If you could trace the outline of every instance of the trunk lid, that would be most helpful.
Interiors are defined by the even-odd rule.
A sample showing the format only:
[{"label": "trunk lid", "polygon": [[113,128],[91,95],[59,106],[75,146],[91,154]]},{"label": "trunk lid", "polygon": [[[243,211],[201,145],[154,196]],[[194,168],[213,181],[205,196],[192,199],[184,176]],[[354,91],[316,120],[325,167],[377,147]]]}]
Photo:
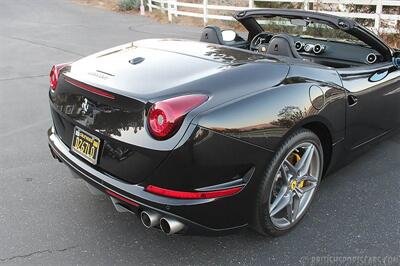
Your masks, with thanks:
[{"label": "trunk lid", "polygon": [[116,47],[79,60],[73,64],[69,75],[80,80],[116,93],[146,101],[152,97],[167,94],[169,89],[177,87],[187,83],[220,73],[228,69],[228,65],[238,64],[259,59],[265,59],[265,56],[247,52],[243,50],[197,42],[182,40],[144,40]]}]

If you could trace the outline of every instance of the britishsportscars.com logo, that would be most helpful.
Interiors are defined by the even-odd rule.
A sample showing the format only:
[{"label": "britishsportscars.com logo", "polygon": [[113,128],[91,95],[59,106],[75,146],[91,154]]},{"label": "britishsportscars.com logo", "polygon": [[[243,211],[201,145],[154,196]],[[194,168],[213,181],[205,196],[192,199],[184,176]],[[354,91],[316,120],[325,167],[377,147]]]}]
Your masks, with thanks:
[{"label": "britishsportscars.com logo", "polygon": [[400,255],[398,256],[305,256],[301,257],[300,262],[303,265],[312,266],[335,265],[375,265],[379,266],[382,265],[386,266],[395,265],[400,265]]}]

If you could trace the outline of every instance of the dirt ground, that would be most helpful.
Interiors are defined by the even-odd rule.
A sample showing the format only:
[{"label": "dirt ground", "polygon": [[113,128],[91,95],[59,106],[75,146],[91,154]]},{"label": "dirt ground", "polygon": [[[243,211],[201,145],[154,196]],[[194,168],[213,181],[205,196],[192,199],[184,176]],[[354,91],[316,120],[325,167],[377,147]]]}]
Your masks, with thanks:
[{"label": "dirt ground", "polygon": [[74,2],[75,2],[86,5],[90,5],[98,7],[115,11],[118,11],[118,7],[117,5],[119,0],[74,0]]}]

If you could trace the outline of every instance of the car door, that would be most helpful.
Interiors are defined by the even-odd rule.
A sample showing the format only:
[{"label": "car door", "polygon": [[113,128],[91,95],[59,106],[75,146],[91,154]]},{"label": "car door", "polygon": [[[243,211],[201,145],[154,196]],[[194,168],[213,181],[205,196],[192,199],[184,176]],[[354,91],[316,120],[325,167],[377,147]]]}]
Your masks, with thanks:
[{"label": "car door", "polygon": [[347,146],[353,150],[387,133],[398,125],[400,125],[400,70],[390,62],[370,66],[341,69],[338,72],[342,79],[343,85],[347,92],[346,132]]}]

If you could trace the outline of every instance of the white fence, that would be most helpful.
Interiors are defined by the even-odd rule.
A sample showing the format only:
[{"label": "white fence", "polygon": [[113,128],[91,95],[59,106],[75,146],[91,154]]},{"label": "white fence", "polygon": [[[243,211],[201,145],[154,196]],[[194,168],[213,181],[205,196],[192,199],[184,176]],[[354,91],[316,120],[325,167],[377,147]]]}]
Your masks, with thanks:
[{"label": "white fence", "polygon": [[[309,10],[309,4],[312,3],[316,5],[333,4],[343,7],[341,12],[320,10],[320,12],[346,17],[353,18],[368,19],[374,21],[374,26],[372,29],[376,32],[391,32],[395,31],[394,27],[385,27],[381,24],[383,20],[387,21],[388,20],[395,23],[400,20],[400,14],[387,14],[383,13],[383,7],[400,7],[400,0],[307,0],[303,1],[295,0],[286,0],[282,1],[274,0],[249,0],[247,6],[232,6],[210,5],[208,4],[208,0],[203,0],[203,3],[195,3],[179,2],[179,0],[147,0],[147,5],[151,13],[153,9],[158,9],[162,12],[167,13],[169,21],[172,21],[174,16],[184,16],[202,18],[204,23],[207,24],[209,19],[226,20],[234,20],[232,16],[209,14],[209,10],[232,11],[232,12],[256,7],[255,6],[254,2],[269,2],[302,3],[303,9],[305,10]],[[346,12],[346,5],[361,5],[376,6],[376,13],[354,13]],[[197,12],[183,10],[181,9],[186,7],[187,8],[198,10]]]}]

